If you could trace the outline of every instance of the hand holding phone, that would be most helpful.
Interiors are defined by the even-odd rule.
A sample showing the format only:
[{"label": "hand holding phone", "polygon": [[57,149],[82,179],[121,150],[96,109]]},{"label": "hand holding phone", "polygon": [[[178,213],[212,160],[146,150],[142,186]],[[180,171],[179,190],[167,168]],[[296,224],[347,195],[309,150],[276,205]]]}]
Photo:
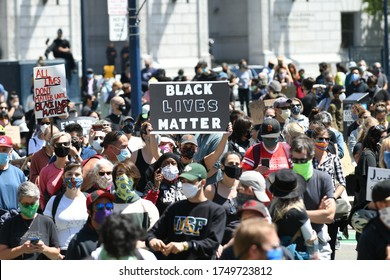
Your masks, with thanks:
[{"label": "hand holding phone", "polygon": [[270,160],[268,159],[262,159],[261,161],[261,165],[264,166],[265,166],[269,168],[269,164]]},{"label": "hand holding phone", "polygon": [[30,239],[30,244],[35,245],[37,245],[40,239],[39,237],[33,237],[31,238]]}]

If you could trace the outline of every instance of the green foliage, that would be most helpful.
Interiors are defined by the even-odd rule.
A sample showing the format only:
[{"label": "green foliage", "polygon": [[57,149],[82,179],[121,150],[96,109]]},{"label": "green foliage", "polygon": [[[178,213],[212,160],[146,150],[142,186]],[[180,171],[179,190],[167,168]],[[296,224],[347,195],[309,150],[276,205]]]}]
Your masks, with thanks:
[{"label": "green foliage", "polygon": [[[362,0],[364,1],[362,2],[367,4],[367,6],[364,10],[364,12],[368,13],[370,15],[374,16],[378,14],[383,15],[383,4],[383,0]],[[388,1],[389,0],[384,0],[384,1]]]}]

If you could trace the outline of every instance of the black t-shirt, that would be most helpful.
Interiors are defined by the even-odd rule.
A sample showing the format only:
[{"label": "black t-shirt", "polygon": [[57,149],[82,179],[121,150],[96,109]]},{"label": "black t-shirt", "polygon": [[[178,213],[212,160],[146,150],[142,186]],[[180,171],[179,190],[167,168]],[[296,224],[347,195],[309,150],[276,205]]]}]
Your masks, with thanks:
[{"label": "black t-shirt", "polygon": [[379,91],[378,92],[376,95],[375,94],[371,100],[372,105],[373,104],[377,104],[379,102],[388,102],[386,101],[390,100],[390,95],[388,91],[383,89]]},{"label": "black t-shirt", "polygon": [[[59,248],[60,246],[57,233],[57,230],[53,221],[51,218],[38,214],[32,221],[23,219],[21,215],[18,215],[6,220],[3,226],[0,231],[0,244],[4,244],[10,248],[14,248],[23,244],[28,240],[29,240],[33,237],[38,237],[46,246]],[[43,260],[48,259],[44,254],[36,253],[32,254],[24,254],[14,259],[23,260],[34,260],[39,259]]]},{"label": "black t-shirt", "polygon": [[302,114],[306,116],[306,117],[310,117],[309,116],[313,108],[317,106],[317,103],[315,94],[313,92],[309,92],[306,96],[302,98],[302,103],[304,108]]}]

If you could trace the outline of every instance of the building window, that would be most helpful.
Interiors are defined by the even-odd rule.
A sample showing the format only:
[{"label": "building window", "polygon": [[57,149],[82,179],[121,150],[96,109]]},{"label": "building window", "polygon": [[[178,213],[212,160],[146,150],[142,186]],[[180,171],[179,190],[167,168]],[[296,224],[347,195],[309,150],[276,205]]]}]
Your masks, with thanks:
[{"label": "building window", "polygon": [[341,13],[341,33],[342,31],[341,38],[341,47],[344,48],[348,48],[354,46],[355,36],[354,19],[355,13]]}]

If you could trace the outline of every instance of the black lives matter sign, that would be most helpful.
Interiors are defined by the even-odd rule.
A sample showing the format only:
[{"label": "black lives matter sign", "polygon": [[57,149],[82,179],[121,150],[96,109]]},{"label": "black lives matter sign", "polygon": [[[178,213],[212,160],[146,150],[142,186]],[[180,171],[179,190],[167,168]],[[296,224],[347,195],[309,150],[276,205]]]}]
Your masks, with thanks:
[{"label": "black lives matter sign", "polygon": [[154,133],[209,133],[226,131],[227,126],[229,122],[229,87],[227,82],[223,81],[217,81],[213,82],[159,82],[150,84],[150,118]]}]

